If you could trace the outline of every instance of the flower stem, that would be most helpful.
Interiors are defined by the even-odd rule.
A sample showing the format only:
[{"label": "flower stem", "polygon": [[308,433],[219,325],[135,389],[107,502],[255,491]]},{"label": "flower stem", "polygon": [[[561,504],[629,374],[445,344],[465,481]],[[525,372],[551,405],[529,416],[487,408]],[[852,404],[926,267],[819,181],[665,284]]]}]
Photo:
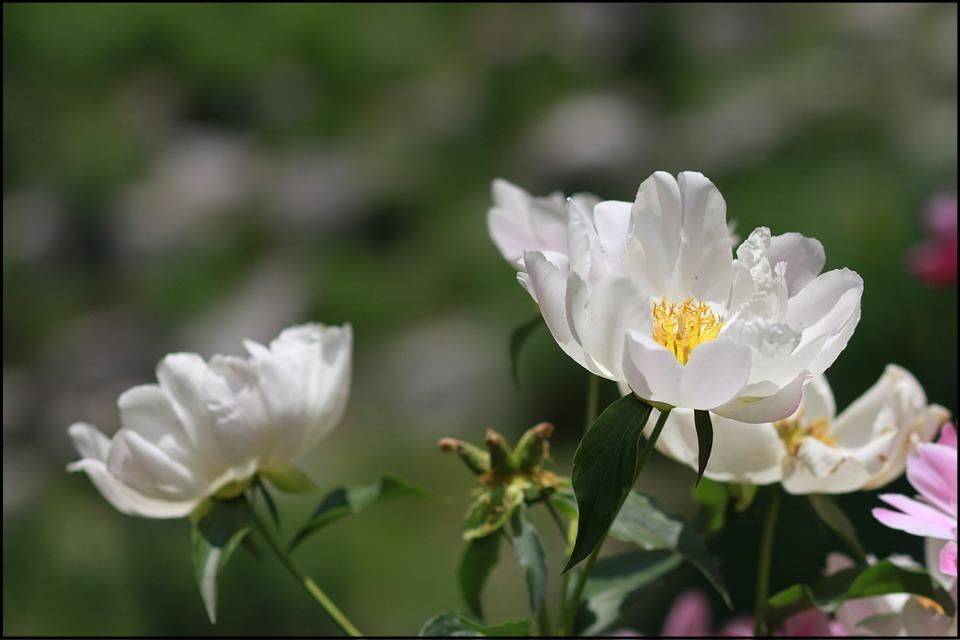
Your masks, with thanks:
[{"label": "flower stem", "polygon": [[597,417],[598,413],[599,382],[601,378],[591,373],[588,378],[584,432],[588,431]]},{"label": "flower stem", "polygon": [[[588,557],[582,571],[576,576],[577,582],[575,586],[573,596],[568,603],[565,619],[564,630],[568,636],[573,633],[573,628],[588,576],[599,554],[601,548],[608,534],[604,535]],[[661,411],[653,431],[641,453],[638,457],[634,478],[634,484],[652,452],[670,413],[669,409]]]},{"label": "flower stem", "polygon": [[549,617],[545,601],[541,606],[538,615],[538,625],[541,637],[552,637],[552,632]]},{"label": "flower stem", "polygon": [[756,590],[754,632],[756,636],[764,635],[768,632],[765,618],[765,611],[768,597],[773,545],[780,500],[780,486],[775,484],[772,488],[771,495],[763,525],[758,564]]},{"label": "flower stem", "polygon": [[273,534],[253,505],[248,494],[247,502],[256,526],[285,569],[296,579],[310,596],[318,603],[345,634],[352,637],[363,637],[360,632],[313,579],[305,575],[295,566],[282,545],[278,543]]}]

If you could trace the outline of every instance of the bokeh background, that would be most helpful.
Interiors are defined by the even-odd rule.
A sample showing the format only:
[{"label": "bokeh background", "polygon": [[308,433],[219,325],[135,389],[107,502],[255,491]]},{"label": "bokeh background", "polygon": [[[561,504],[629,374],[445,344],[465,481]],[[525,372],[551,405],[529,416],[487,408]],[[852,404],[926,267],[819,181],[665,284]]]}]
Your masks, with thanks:
[{"label": "bokeh background", "polygon": [[[717,183],[742,234],[760,224],[818,237],[827,248],[827,268],[849,266],[864,276],[863,319],[848,348],[828,373],[841,407],[861,393],[893,361],[912,369],[938,404],[957,410],[957,289],[919,282],[906,267],[906,253],[923,238],[922,211],[934,193],[957,193],[957,13],[955,5],[762,6],[456,5],[31,6],[3,4],[3,633],[8,634],[316,634],[334,630],[269,556],[258,563],[241,552],[223,574],[219,625],[208,625],[191,571],[187,522],[128,518],[110,508],[85,477],[63,471],[73,456],[65,427],[81,419],[111,432],[118,427],[115,399],[125,388],[152,380],[154,364],[168,351],[238,353],[242,337],[266,341],[284,326],[307,320],[353,323],[356,337],[354,387],[346,419],[304,465],[322,488],[370,481],[383,469],[402,475],[436,494],[438,501],[400,500],[339,523],[304,544],[296,558],[368,633],[413,634],[432,613],[461,607],[453,574],[462,545],[458,534],[473,477],[434,446],[443,434],[478,440],[487,426],[514,437],[541,419],[556,423],[555,469],[566,473],[582,424],[585,375],[541,330],[521,355],[519,388],[509,379],[508,335],[536,311],[486,235],[490,180],[504,176],[536,192],[587,190],[624,201],[653,170],[700,169]],[[840,548],[799,500],[787,500],[778,532],[773,589],[817,576],[826,551]],[[741,612],[750,611],[759,517],[750,511],[713,544]],[[920,554],[920,541],[881,527],[867,516],[875,495],[858,493],[841,500],[872,552]],[[657,456],[640,483],[677,510],[690,513],[691,472]],[[507,552],[486,594],[493,619],[524,615],[521,574]],[[701,583],[683,570],[631,608],[626,624],[653,634],[677,588]],[[287,528],[303,519],[320,496],[280,500]],[[554,530],[543,523],[555,579],[562,551]]]}]

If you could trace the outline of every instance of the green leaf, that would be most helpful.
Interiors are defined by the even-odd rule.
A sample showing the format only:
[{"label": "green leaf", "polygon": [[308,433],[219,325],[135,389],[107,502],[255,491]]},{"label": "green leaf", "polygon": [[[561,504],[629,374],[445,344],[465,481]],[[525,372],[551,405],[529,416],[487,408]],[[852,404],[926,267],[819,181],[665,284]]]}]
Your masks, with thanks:
[{"label": "green leaf", "polygon": [[423,490],[394,476],[384,475],[372,484],[356,487],[339,487],[325,496],[306,524],[298,531],[290,545],[291,550],[298,545],[308,536],[318,530],[348,515],[358,513],[380,502],[400,496],[410,496],[429,497]]},{"label": "green leaf", "polygon": [[634,491],[629,494],[610,530],[610,535],[619,540],[636,544],[647,550],[663,550],[674,551],[680,554],[703,574],[723,598],[728,607],[732,610],[733,606],[721,575],[703,539],[679,516],[666,511],[649,496]]},{"label": "green leaf", "polygon": [[510,337],[509,346],[511,369],[511,375],[515,384],[519,384],[518,365],[520,353],[524,345],[532,334],[540,327],[545,325],[542,315],[538,314],[513,330]]},{"label": "green leaf", "polygon": [[483,588],[489,576],[499,559],[500,537],[498,533],[491,535],[474,539],[467,544],[458,567],[458,580],[462,596],[470,612],[482,621],[483,618],[481,596]]},{"label": "green leaf", "polygon": [[536,617],[543,605],[548,582],[547,567],[543,546],[538,533],[528,516],[525,508],[522,506],[515,510],[511,518],[511,532],[514,551],[518,561],[524,568],[529,599],[529,605],[532,617]]},{"label": "green leaf", "polygon": [[195,575],[210,622],[216,624],[217,590],[218,576],[240,543],[252,530],[253,522],[248,506],[241,498],[227,501],[217,500],[213,501],[208,511],[194,523],[191,531],[192,553]]},{"label": "green leaf", "polygon": [[701,481],[712,451],[713,439],[713,428],[709,412],[702,410],[695,410],[694,413],[696,430],[698,442],[698,466],[697,485]]},{"label": "green leaf", "polygon": [[853,567],[823,578],[809,585],[796,584],[770,597],[764,615],[769,626],[773,628],[795,613],[814,607],[828,613],[833,613],[847,600],[897,593],[914,594],[928,598],[939,604],[949,616],[953,616],[955,607],[951,596],[925,572],[901,568],[887,560],[865,567]]},{"label": "green leaf", "polygon": [[694,490],[694,498],[701,507],[695,518],[696,525],[707,533],[712,533],[722,530],[725,524],[727,507],[729,503],[729,494],[724,484],[708,479],[700,481]]},{"label": "green leaf", "polygon": [[509,621],[495,625],[485,625],[472,621],[461,615],[452,613],[442,613],[434,616],[425,623],[418,634],[421,637],[527,637],[530,633],[530,621],[525,619]]},{"label": "green leaf", "polygon": [[628,394],[608,406],[597,419],[583,437],[574,456],[572,482],[580,515],[576,541],[564,571],[568,570],[589,555],[602,540],[614,520],[636,479],[640,438],[653,407],[633,394]]},{"label": "green leaf", "polygon": [[586,636],[600,634],[616,623],[625,609],[647,588],[653,587],[666,575],[678,567],[683,561],[678,554],[667,551],[643,551],[602,558],[596,562],[588,578],[584,591],[584,606],[580,607],[576,620],[576,636]]},{"label": "green leaf", "polygon": [[281,466],[266,470],[261,472],[261,476],[279,490],[286,493],[299,494],[308,493],[313,491],[317,488],[315,484],[303,471],[292,465],[283,465]]},{"label": "green leaf", "polygon": [[858,538],[857,533],[851,521],[831,497],[820,494],[810,494],[808,498],[813,509],[819,517],[829,528],[835,532],[860,562],[865,561],[866,554]]}]

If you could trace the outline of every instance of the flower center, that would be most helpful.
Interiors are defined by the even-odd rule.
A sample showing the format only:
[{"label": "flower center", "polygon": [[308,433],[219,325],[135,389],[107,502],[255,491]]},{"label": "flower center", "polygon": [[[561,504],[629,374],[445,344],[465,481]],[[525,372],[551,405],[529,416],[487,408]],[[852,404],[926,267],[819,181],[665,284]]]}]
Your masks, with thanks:
[{"label": "flower center", "polygon": [[654,339],[673,353],[681,364],[687,363],[693,350],[702,343],[710,341],[716,338],[723,326],[721,321],[708,305],[691,297],[679,304],[669,303],[662,299],[652,306],[653,330],[652,334]]},{"label": "flower center", "polygon": [[915,596],[915,598],[918,603],[924,610],[941,615],[945,615],[945,612],[942,606],[936,602],[924,596]]},{"label": "flower center", "polygon": [[777,421],[774,425],[790,456],[795,456],[804,437],[812,437],[831,447],[836,447],[837,443],[836,439],[832,436],[827,418],[820,417],[808,422],[803,421],[802,409],[795,417]]}]

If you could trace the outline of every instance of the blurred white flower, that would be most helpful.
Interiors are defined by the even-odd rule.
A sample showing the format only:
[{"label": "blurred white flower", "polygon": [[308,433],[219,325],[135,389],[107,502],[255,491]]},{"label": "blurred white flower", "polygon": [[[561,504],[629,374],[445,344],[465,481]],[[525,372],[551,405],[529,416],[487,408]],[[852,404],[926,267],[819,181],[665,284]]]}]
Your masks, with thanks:
[{"label": "blurred white flower", "polygon": [[[503,256],[511,265],[516,266],[521,263],[524,251],[533,250],[567,253],[568,205],[562,193],[555,192],[545,197],[533,197],[523,189],[503,179],[495,179],[491,189],[494,205],[489,209],[487,219],[489,234]],[[601,200],[592,194],[582,193],[571,196],[583,208],[590,210]]]},{"label": "blurred white flower", "polygon": [[[890,594],[879,596],[849,600],[843,603],[834,614],[849,636],[914,637],[957,637],[957,616],[948,617],[940,605],[925,597],[906,594]],[[953,597],[955,604],[957,599],[956,579],[939,573],[939,553],[930,553],[931,548],[928,540],[926,569]],[[824,575],[828,576],[854,566],[853,561],[841,553],[830,553],[827,558],[827,567]],[[904,569],[923,570],[921,566],[908,556],[894,555],[887,559]],[[868,564],[875,564],[876,558],[868,555]]]},{"label": "blurred white flower", "polygon": [[744,422],[757,423],[783,419],[797,410],[805,380],[826,370],[845,347],[860,318],[861,277],[844,268],[820,274],[826,258],[820,242],[795,233],[773,236],[764,226],[753,231],[733,259],[724,199],[704,175],[685,171],[677,178],[659,171],[642,183],[634,203],[606,201],[587,209],[574,199],[569,200],[566,247],[552,236],[549,245],[538,249],[526,244],[518,279],[538,304],[555,340],[569,356],[596,375],[617,381],[645,400],[683,408],[704,409]]},{"label": "blurred white flower", "polygon": [[[917,443],[931,441],[943,423],[949,419],[949,411],[937,405],[928,405],[924,391],[912,374],[897,365],[889,365],[877,382],[837,417],[833,393],[824,376],[817,376],[806,384],[800,406],[792,416],[774,423],[748,424],[713,415],[714,442],[711,456],[705,471],[707,477],[718,481],[757,484],[780,482],[788,492],[796,494],[835,494],[880,487],[903,475],[908,454]],[[692,410],[677,410],[672,412],[656,445],[661,452],[696,470],[698,461],[697,438]]]},{"label": "blurred white flower", "polygon": [[158,384],[136,386],[118,398],[122,427],[111,439],[87,423],[73,424],[68,431],[82,459],[67,466],[70,471],[85,471],[103,495],[120,512],[148,517],[167,518],[187,516],[206,498],[234,482],[241,483],[261,471],[281,470],[295,457],[316,445],[340,421],[348,396],[351,364],[352,332],[350,326],[330,327],[314,324],[287,328],[267,347],[251,341],[243,343],[251,356],[244,358],[216,355],[207,362],[197,354],[183,353],[167,355],[157,367]]}]

